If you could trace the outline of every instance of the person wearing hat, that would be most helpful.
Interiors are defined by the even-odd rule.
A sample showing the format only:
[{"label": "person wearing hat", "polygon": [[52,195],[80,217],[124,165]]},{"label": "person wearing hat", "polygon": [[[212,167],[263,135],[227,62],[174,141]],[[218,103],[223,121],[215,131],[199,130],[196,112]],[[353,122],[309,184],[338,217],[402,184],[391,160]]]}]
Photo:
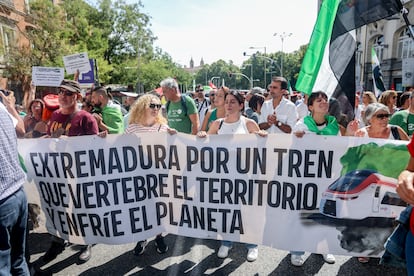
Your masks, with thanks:
[{"label": "person wearing hat", "polygon": [[[97,121],[95,119],[91,114],[83,110],[79,110],[78,107],[77,101],[82,98],[80,86],[76,81],[63,79],[59,88],[58,95],[59,109],[53,112],[48,125],[48,135],[51,137],[57,138],[63,135],[70,136],[95,135],[99,132]],[[43,262],[48,262],[56,258],[65,248],[65,241],[62,239],[54,236],[50,247],[43,257]],[[80,261],[86,261],[90,259],[91,255],[91,245],[87,245],[82,247],[79,257]]]},{"label": "person wearing hat", "polygon": [[119,92],[123,95],[126,96],[124,103],[125,108],[129,111],[128,112],[123,118],[124,126],[124,130],[126,130],[127,129],[130,115],[130,111],[129,113],[130,108],[135,101],[139,98],[139,94],[131,92]]}]

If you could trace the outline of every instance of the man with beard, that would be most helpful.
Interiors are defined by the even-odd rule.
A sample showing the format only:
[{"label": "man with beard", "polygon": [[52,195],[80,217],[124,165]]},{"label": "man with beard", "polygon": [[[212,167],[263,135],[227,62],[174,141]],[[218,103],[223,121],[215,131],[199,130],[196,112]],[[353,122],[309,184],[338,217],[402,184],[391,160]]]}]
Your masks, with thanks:
[{"label": "man with beard", "polygon": [[102,87],[98,87],[93,90],[92,94],[91,101],[95,108],[99,113],[95,113],[93,114],[98,124],[98,126],[101,131],[105,131],[111,134],[120,134],[124,132],[124,128],[123,117],[122,112],[117,108],[112,107],[108,105],[109,97],[106,90]]},{"label": "man with beard", "polygon": [[[71,80],[63,80],[59,86],[58,99],[60,108],[58,110],[54,111],[49,122],[48,129],[48,135],[52,137],[57,138],[63,135],[70,136],[93,135],[98,134],[98,127],[97,122],[90,113],[78,109],[77,101],[83,97],[80,95],[81,90],[78,82]],[[48,262],[56,258],[65,248],[65,242],[62,238],[54,237],[53,238],[51,246],[43,257],[43,262]],[[79,259],[84,262],[90,259],[91,255],[91,245],[87,245],[82,247]]]}]

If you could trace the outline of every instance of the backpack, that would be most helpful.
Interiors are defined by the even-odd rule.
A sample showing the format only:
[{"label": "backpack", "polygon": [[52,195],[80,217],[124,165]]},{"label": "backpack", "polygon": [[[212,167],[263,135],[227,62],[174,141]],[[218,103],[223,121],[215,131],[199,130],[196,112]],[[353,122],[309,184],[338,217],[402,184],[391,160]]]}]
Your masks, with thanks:
[{"label": "backpack", "polygon": [[[181,95],[180,97],[181,103],[182,108],[185,116],[187,116],[187,107],[185,95]],[[166,104],[166,109],[168,115],[168,113],[169,108],[170,102],[169,100]]]}]

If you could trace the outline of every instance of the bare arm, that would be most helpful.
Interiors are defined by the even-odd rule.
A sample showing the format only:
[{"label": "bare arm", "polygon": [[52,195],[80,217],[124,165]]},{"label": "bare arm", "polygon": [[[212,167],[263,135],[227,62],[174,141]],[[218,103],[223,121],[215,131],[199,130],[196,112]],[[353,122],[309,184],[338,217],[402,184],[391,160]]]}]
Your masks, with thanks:
[{"label": "bare arm", "polygon": [[196,135],[198,131],[199,127],[200,124],[199,119],[198,113],[194,113],[196,114],[190,114],[188,115],[190,120],[192,124],[192,130],[191,134]]},{"label": "bare arm", "polygon": [[207,130],[208,122],[212,112],[212,110],[209,110],[204,118],[204,120],[203,120],[201,129],[202,131],[206,131]]},{"label": "bare arm", "polygon": [[398,185],[396,189],[397,192],[402,199],[406,202],[412,205],[414,205],[414,188],[413,184],[414,178],[414,158],[410,157],[409,163],[404,171],[402,171],[398,178]]}]

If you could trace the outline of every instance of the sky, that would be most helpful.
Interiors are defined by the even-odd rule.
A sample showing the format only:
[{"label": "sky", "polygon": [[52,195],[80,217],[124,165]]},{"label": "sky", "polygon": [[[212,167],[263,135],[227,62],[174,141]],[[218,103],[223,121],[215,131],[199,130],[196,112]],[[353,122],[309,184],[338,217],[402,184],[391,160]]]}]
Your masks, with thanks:
[{"label": "sky", "polygon": [[[220,59],[228,62],[232,60],[234,64],[239,66],[250,57],[243,55],[244,51],[249,54],[259,51],[264,54],[264,46],[268,54],[283,50],[286,54],[299,49],[300,46],[308,43],[317,17],[317,0],[169,0],[141,0],[144,7],[142,11],[151,17],[151,24],[150,28],[157,39],[154,44],[170,55],[175,62],[183,66],[189,67],[190,58],[193,58],[195,66],[199,65],[202,58],[205,64],[210,64]],[[284,38],[283,43],[280,34],[292,34]],[[257,47],[257,49],[250,49],[250,47]]]}]

